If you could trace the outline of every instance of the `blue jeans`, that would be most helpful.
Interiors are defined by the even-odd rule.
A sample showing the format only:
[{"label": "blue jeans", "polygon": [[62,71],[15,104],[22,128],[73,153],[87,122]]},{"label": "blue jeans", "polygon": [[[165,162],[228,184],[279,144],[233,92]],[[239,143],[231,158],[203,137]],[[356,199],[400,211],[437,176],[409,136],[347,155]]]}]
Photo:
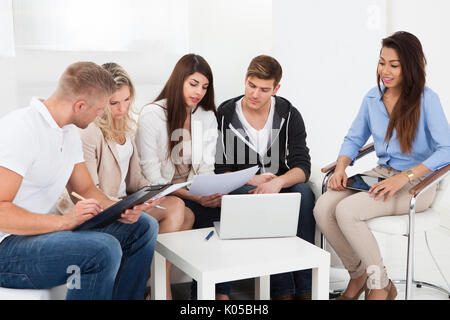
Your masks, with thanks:
[{"label": "blue jeans", "polygon": [[[292,294],[296,296],[311,294],[312,277],[312,273],[311,269],[298,271],[279,274],[271,275],[270,280],[271,297],[276,299],[277,298],[287,294]],[[287,188],[283,188],[279,193],[292,193],[296,192],[301,193],[301,199],[299,219],[298,223],[297,236],[313,244],[315,239],[315,220],[313,214],[313,210],[315,203],[315,196],[308,184],[304,183],[299,183]],[[245,194],[256,187],[244,184],[244,186],[230,193],[231,194]]]},{"label": "blue jeans", "polygon": [[0,244],[0,287],[23,289],[41,289],[54,287],[67,283],[68,289],[66,299],[144,299],[146,284],[149,274],[158,232],[158,224],[156,220],[144,212],[135,224],[125,224],[116,222],[103,228],[90,231],[65,231],[33,236],[20,236],[12,235],[3,240]]}]

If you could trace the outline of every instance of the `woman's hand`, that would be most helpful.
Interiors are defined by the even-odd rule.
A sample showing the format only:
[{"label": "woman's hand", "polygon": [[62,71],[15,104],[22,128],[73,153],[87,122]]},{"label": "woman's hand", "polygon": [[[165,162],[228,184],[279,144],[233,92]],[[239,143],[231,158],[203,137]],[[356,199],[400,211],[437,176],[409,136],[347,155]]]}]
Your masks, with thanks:
[{"label": "woman's hand", "polygon": [[220,207],[221,205],[222,194],[216,194],[218,193],[208,196],[200,196],[197,198],[197,202],[200,204],[205,207],[212,207],[210,208]]},{"label": "woman's hand", "polygon": [[370,196],[375,197],[375,200],[378,200],[385,195],[386,195],[384,202],[388,201],[395,193],[406,185],[409,181],[408,177],[404,173],[400,173],[396,175],[377,183],[369,189]]},{"label": "woman's hand", "polygon": [[136,222],[137,222],[140,217],[142,212],[146,210],[148,208],[148,204],[144,203],[143,204],[135,206],[131,209],[127,209],[121,214],[121,218],[117,221],[127,224],[132,224]]},{"label": "woman's hand", "polygon": [[159,204],[161,201],[165,199],[165,197],[162,197],[155,200],[151,200],[151,199],[144,202],[145,205],[147,205],[144,210],[147,213],[151,213],[151,210],[155,208],[155,205]]},{"label": "woman's hand", "polygon": [[347,176],[345,170],[338,170],[334,172],[328,183],[328,188],[331,188],[332,190],[339,191],[345,190],[345,189],[347,182]]}]

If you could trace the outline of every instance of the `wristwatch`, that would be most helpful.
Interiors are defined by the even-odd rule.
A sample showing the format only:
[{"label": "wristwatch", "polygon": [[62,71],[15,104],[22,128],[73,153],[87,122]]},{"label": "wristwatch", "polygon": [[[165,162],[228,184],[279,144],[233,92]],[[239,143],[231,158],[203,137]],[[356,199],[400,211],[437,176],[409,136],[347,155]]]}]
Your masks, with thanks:
[{"label": "wristwatch", "polygon": [[407,175],[407,176],[410,182],[414,180],[414,174],[412,170],[409,169],[403,172]]}]

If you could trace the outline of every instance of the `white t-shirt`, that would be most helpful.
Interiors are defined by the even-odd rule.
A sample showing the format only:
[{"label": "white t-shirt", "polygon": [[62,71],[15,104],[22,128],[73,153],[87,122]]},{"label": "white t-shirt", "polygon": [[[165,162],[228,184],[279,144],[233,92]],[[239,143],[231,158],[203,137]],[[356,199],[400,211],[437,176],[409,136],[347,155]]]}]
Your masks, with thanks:
[{"label": "white t-shirt", "polygon": [[271,104],[269,114],[265,126],[261,130],[257,130],[249,124],[243,112],[242,106],[242,102],[243,98],[236,102],[236,112],[241,123],[244,129],[249,137],[250,142],[259,155],[264,155],[268,148],[269,143],[272,131],[273,118],[274,114],[275,104],[275,99],[272,95],[271,100]]},{"label": "white t-shirt", "polygon": [[[0,118],[0,165],[21,175],[23,179],[18,191],[13,201],[15,205],[31,212],[41,214],[56,213],[55,205],[59,197],[63,192],[76,164],[84,161],[81,140],[76,126],[68,125],[60,128],[55,121],[44,104],[36,98],[32,98],[29,107],[18,109]],[[0,225],[0,242],[10,234],[2,232]]]},{"label": "white t-shirt", "polygon": [[123,145],[117,144],[116,143],[116,147],[118,154],[119,158],[119,162],[121,173],[121,184],[119,190],[118,197],[120,198],[126,196],[126,185],[125,181],[128,171],[130,162],[133,152],[133,146],[131,142],[129,137],[127,135],[125,143]]}]

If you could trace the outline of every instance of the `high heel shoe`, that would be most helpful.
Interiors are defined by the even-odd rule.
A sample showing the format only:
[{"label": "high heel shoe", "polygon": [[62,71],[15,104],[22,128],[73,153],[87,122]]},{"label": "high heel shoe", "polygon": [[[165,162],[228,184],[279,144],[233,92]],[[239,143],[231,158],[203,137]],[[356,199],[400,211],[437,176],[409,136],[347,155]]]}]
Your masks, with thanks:
[{"label": "high heel shoe", "polygon": [[363,293],[364,291],[366,296],[369,290],[367,286],[367,278],[363,285],[360,289],[353,297],[350,297],[346,296],[343,294],[335,299],[336,300],[358,300],[362,293]]},{"label": "high heel shoe", "polygon": [[396,287],[392,281],[390,279],[389,282],[388,286],[383,289],[387,292],[387,296],[385,300],[395,300],[395,299],[397,295],[397,291]]},{"label": "high heel shoe", "polygon": [[[384,290],[387,294],[385,299],[383,300],[395,300],[395,299],[397,295],[397,291],[396,287],[392,281],[390,279],[388,284],[385,288],[381,289]],[[369,292],[367,293],[366,294],[366,300],[369,293],[370,293],[370,290],[368,290]]]}]

